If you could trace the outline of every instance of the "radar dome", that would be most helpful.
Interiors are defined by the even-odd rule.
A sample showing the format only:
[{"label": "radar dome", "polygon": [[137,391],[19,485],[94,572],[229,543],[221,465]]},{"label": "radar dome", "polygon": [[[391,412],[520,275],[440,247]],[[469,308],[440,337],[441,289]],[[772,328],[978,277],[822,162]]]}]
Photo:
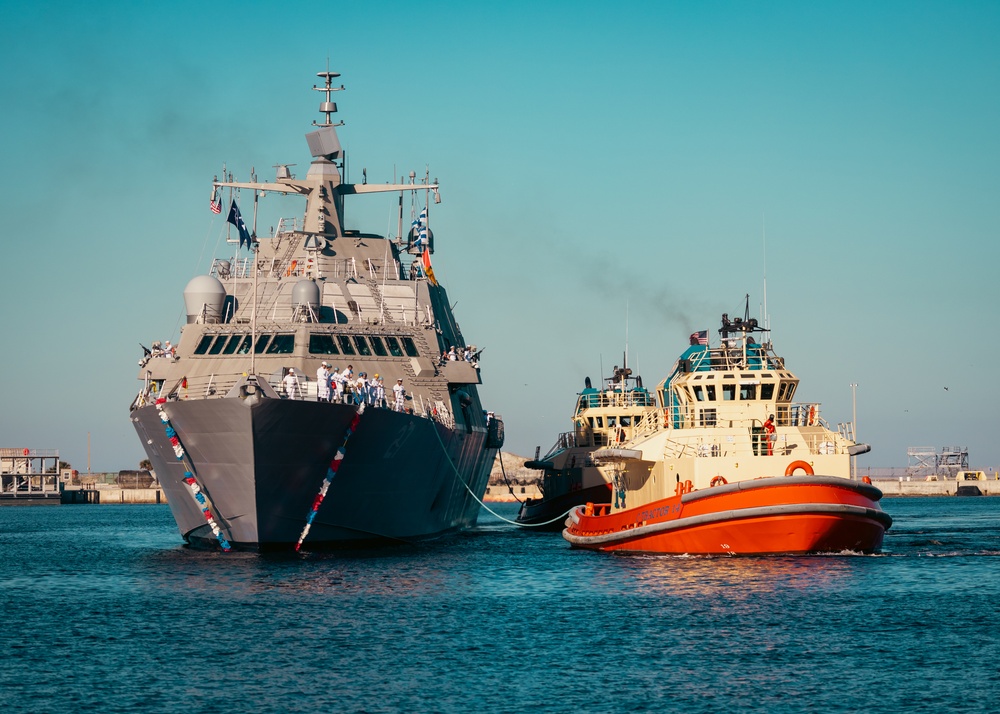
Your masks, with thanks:
[{"label": "radar dome", "polygon": [[294,314],[298,317],[308,321],[314,321],[319,314],[321,294],[320,287],[316,282],[306,279],[300,279],[294,284],[291,296]]},{"label": "radar dome", "polygon": [[200,322],[205,323],[217,323],[221,321],[223,307],[226,296],[226,290],[223,284],[215,277],[208,275],[201,275],[191,279],[184,290],[184,298],[188,324]]}]

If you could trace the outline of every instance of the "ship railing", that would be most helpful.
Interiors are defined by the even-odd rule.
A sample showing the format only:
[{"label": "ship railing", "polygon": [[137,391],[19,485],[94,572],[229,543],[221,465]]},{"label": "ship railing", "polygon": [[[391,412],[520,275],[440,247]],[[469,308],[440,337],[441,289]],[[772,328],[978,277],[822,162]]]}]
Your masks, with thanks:
[{"label": "ship railing", "polygon": [[[659,411],[663,428],[683,429],[743,425],[750,427],[762,427],[763,421],[759,418],[749,418],[742,414],[733,415],[730,411],[738,402],[724,402],[702,402],[673,405]],[[773,409],[775,427],[820,427],[826,430],[831,430],[828,424],[820,415],[821,403],[790,403],[776,405]],[[646,423],[640,433],[651,433],[656,431],[662,424]]]},{"label": "ship railing", "polygon": [[[130,410],[153,404],[161,398],[171,401],[199,400],[225,398],[240,381],[244,379],[246,373],[228,373],[168,380],[150,380],[139,392],[133,401]],[[258,374],[257,379],[271,385],[280,398],[316,402],[320,401],[316,380],[297,373],[296,386],[289,391],[280,374]],[[450,428],[455,426],[454,417],[442,401],[430,402],[417,395],[418,402],[412,402],[415,413],[436,421]],[[378,398],[373,390],[363,397],[369,407],[392,409],[394,400],[391,390]],[[358,404],[362,398],[353,390],[342,395],[341,402]]]},{"label": "ship railing", "polygon": [[724,435],[704,434],[685,436],[683,431],[674,432],[676,436],[667,440],[664,446],[664,458],[698,457],[705,458],[719,457],[788,456],[846,455],[853,442],[848,442],[835,433],[826,430],[819,433],[777,432],[775,441],[771,442],[770,455],[768,451],[768,439],[766,433],[751,433],[740,430],[728,430]]}]

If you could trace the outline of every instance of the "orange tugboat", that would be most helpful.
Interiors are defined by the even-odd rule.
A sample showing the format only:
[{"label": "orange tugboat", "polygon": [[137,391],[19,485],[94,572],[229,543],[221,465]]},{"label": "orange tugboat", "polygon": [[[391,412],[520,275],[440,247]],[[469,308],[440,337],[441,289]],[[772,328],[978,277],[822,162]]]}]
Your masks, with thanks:
[{"label": "orange tugboat", "polygon": [[793,402],[799,382],[773,350],[770,341],[756,342],[753,335],[768,332],[749,316],[732,320],[723,314],[720,347],[709,347],[706,333],[696,333],[667,378],[656,388],[660,419],[646,419],[625,444],[593,451],[593,459],[612,487],[613,503],[582,505],[570,512],[563,535],[574,547],[606,551],[688,554],[787,554],[878,551],[892,520],[880,507],[881,490],[852,478],[851,457],[871,450],[868,445],[855,443],[852,424],[840,424],[834,432],[820,416],[820,404]]}]

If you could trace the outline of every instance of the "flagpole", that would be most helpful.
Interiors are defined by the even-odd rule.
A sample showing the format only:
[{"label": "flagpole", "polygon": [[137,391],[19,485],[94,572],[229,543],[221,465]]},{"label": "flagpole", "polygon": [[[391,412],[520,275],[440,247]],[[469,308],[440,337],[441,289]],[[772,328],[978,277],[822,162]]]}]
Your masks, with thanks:
[{"label": "flagpole", "polygon": [[258,269],[256,256],[257,252],[254,243],[249,246],[251,253],[251,265],[253,272],[253,294],[251,320],[251,340],[250,351],[251,357],[250,376],[256,377],[255,366],[256,323],[257,311],[257,298],[258,282],[257,284]]}]

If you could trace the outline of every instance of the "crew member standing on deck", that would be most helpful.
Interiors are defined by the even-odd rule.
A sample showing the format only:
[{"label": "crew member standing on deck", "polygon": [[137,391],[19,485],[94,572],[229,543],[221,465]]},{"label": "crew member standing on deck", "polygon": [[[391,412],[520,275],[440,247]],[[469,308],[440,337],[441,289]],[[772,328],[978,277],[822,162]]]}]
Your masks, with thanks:
[{"label": "crew member standing on deck", "polygon": [[397,383],[393,387],[395,398],[394,410],[398,412],[403,412],[405,407],[405,390],[402,379],[397,379]]},{"label": "crew member standing on deck", "polygon": [[763,428],[765,432],[765,436],[767,443],[767,455],[773,455],[773,445],[776,439],[775,432],[776,430],[773,421],[774,417],[773,415],[769,415],[767,420],[763,423]]},{"label": "crew member standing on deck", "polygon": [[283,380],[286,393],[289,399],[295,400],[299,400],[299,383],[295,374],[292,368],[289,368]]},{"label": "crew member standing on deck", "polygon": [[317,399],[321,402],[328,402],[330,399],[330,375],[328,362],[323,361],[317,371]]}]

